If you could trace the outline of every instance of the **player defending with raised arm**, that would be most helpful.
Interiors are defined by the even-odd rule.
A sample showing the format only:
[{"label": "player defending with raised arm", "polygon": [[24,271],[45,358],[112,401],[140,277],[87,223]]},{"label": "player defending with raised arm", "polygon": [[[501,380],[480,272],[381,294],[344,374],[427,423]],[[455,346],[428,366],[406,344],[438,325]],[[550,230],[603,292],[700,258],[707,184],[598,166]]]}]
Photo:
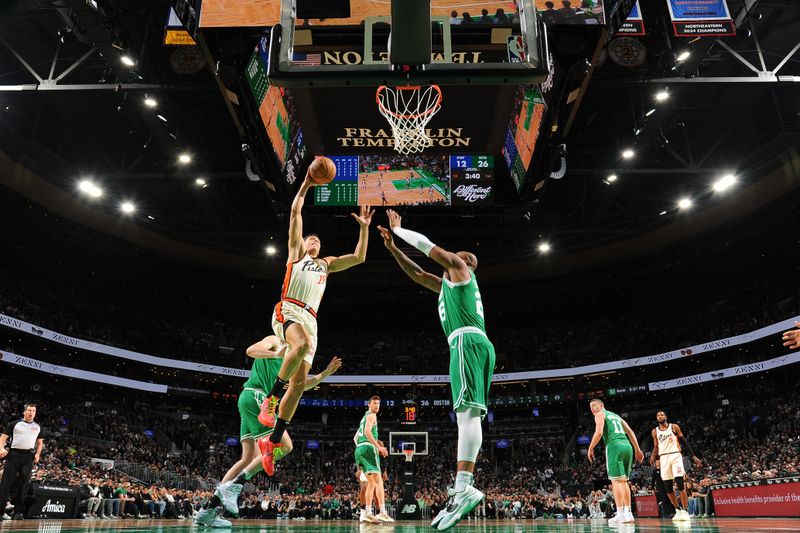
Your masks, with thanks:
[{"label": "player defending with raised arm", "polygon": [[[240,416],[240,443],[242,447],[242,458],[231,467],[216,490],[207,507],[196,514],[194,518],[195,522],[212,527],[230,527],[231,523],[217,516],[217,508],[221,505],[234,516],[239,516],[238,499],[245,482],[251,479],[263,470],[262,457],[255,445],[256,440],[270,435],[274,430],[259,421],[260,407],[266,396],[265,390],[270,387],[282,366],[284,353],[288,347],[272,334],[249,347],[246,352],[248,356],[254,359],[248,380],[244,382],[238,401],[238,408]],[[340,358],[334,357],[324,371],[317,375],[306,379],[304,390],[310,390],[340,369],[342,362]],[[289,454],[293,449],[292,441],[288,433],[284,433],[280,447],[275,450],[274,460],[278,460]]]},{"label": "player defending with raised arm", "polygon": [[[694,463],[698,468],[702,464],[700,460],[695,454],[678,425],[668,423],[666,414],[663,410],[657,412],[657,418],[658,426],[652,430],[654,446],[650,459],[650,464],[655,465],[657,459],[659,463],[660,474],[665,486],[666,492],[676,511],[672,521],[690,521],[691,517],[688,513],[688,497],[684,485],[685,470],[682,455],[681,441],[692,457]],[[676,495],[675,488],[679,494],[680,501]]]},{"label": "player defending with raised arm", "polygon": [[628,482],[634,454],[637,462],[641,462],[644,457],[634,433],[626,422],[621,417],[605,409],[602,400],[594,399],[590,401],[590,410],[594,416],[596,428],[588,450],[587,456],[590,462],[594,462],[594,449],[602,438],[605,444],[606,452],[607,474],[612,483],[612,489],[617,510],[616,515],[608,521],[609,526],[635,522],[631,509],[631,494]]},{"label": "player defending with raised arm", "polygon": [[[367,485],[365,495],[365,507],[366,511],[360,521],[377,523],[394,521],[386,512],[384,500],[384,489],[380,466],[380,456],[388,457],[388,451],[378,439],[378,430],[377,417],[380,407],[380,396],[372,396],[368,403],[368,409],[362,418],[354,439],[356,445],[354,455],[356,464],[367,477]],[[379,506],[379,514],[375,515],[373,511],[373,498],[377,499]]]},{"label": "player defending with raised arm", "polygon": [[[282,289],[281,299],[275,307],[272,324],[276,336],[289,347],[285,354],[281,368],[268,393],[260,419],[264,425],[275,428],[269,437],[257,441],[262,454],[264,470],[270,476],[274,471],[274,451],[280,444],[284,433],[295,412],[304,391],[306,377],[312,365],[317,343],[317,313],[326,285],[328,274],[348,269],[365,261],[368,244],[368,229],[374,212],[367,206],[361,206],[360,215],[352,215],[359,225],[359,239],[354,253],[340,256],[319,257],[321,246],[320,238],[313,234],[303,237],[302,209],[307,191],[315,185],[308,174],[293,200],[290,216],[287,269]],[[288,383],[288,388],[284,395],[284,386]]]},{"label": "player defending with raised arm", "polygon": [[[450,347],[449,369],[453,409],[456,413],[458,426],[458,445],[455,487],[447,490],[450,498],[446,506],[433,520],[432,526],[442,530],[452,527],[482,501],[484,494],[473,486],[475,464],[482,442],[481,421],[487,412],[488,395],[495,364],[495,350],[485,332],[484,310],[474,271],[478,265],[475,254],[463,251],[452,253],[434,244],[423,235],[401,227],[401,217],[392,210],[387,210],[391,231],[379,226],[385,245],[403,270],[412,280],[438,294],[438,314]],[[419,250],[445,269],[442,277],[426,272],[395,246],[392,233]]]}]

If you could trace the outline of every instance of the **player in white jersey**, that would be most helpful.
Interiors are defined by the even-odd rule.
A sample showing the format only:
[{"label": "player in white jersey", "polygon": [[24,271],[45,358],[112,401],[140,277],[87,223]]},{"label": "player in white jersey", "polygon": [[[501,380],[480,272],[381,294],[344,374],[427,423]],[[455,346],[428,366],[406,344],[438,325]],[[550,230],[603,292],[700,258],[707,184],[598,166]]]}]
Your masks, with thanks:
[{"label": "player in white jersey", "polygon": [[[665,486],[667,494],[676,511],[673,521],[689,521],[690,517],[687,510],[688,506],[688,497],[684,486],[685,470],[682,455],[681,441],[690,454],[696,466],[700,467],[702,463],[693,451],[678,425],[673,423],[668,423],[666,413],[662,410],[657,413],[658,426],[652,430],[654,448],[650,458],[650,464],[660,468],[660,474]],[[673,486],[677,489],[680,499],[676,496]]]},{"label": "player in white jersey", "polygon": [[[368,229],[374,212],[367,206],[361,206],[360,215],[352,214],[359,226],[359,240],[353,253],[340,256],[320,257],[321,241],[317,235],[303,236],[302,210],[306,194],[315,184],[307,174],[293,201],[290,215],[287,268],[280,300],[274,310],[272,324],[276,336],[289,347],[284,356],[283,364],[263,406],[259,421],[266,426],[275,427],[268,439],[259,439],[258,444],[262,454],[265,472],[270,475],[274,470],[274,449],[279,446],[287,425],[294,415],[304,390],[305,381],[312,364],[317,344],[317,313],[326,286],[328,274],[348,269],[365,261],[368,242]],[[284,394],[284,386],[288,383],[288,388]]]}]

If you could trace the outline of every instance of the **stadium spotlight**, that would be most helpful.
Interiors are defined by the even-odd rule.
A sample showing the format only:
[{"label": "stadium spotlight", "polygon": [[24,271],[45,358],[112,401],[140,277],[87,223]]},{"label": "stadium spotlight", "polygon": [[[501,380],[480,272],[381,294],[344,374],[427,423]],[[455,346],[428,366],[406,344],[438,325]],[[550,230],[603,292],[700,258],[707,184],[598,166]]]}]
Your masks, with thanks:
[{"label": "stadium spotlight", "polygon": [[131,67],[135,66],[135,61],[128,55],[122,55],[120,58],[121,62],[126,66]]},{"label": "stadium spotlight", "polygon": [[657,93],[656,93],[655,97],[656,101],[661,102],[665,101],[669,98],[669,94],[667,90],[663,90]]},{"label": "stadium spotlight", "polygon": [[648,117],[653,115],[656,111],[656,109],[654,108],[651,109],[645,113],[645,117]]},{"label": "stadium spotlight", "polygon": [[167,122],[167,119],[162,115],[158,114],[157,117],[164,122]]},{"label": "stadium spotlight", "polygon": [[692,200],[689,198],[682,198],[678,203],[678,207],[682,209],[687,209],[691,207],[692,205]]},{"label": "stadium spotlight", "polygon": [[207,181],[203,178],[198,178],[195,180],[195,184],[199,186],[203,186],[207,185]]},{"label": "stadium spotlight", "polygon": [[677,60],[678,62],[682,62],[688,59],[691,55],[691,53],[687,50],[682,50],[677,56]]},{"label": "stadium spotlight", "polygon": [[120,207],[122,212],[126,214],[130,214],[134,213],[136,208],[134,204],[128,201],[122,203]]},{"label": "stadium spotlight", "polygon": [[82,180],[79,184],[79,189],[85,194],[93,198],[98,198],[102,196],[102,190],[96,185],[92,182],[88,180]]},{"label": "stadium spotlight", "polygon": [[157,106],[157,101],[153,98],[149,96],[145,97],[144,102],[147,107],[154,108]]},{"label": "stadium spotlight", "polygon": [[729,174],[716,181],[713,185],[713,189],[718,192],[723,191],[731,187],[736,181],[735,175]]},{"label": "stadium spotlight", "polygon": [[271,256],[276,254],[277,253],[277,249],[274,246],[270,245],[266,247],[266,253]]},{"label": "stadium spotlight", "polygon": [[190,154],[186,153],[181,153],[178,158],[178,159],[181,164],[187,164],[191,162],[192,158]]},{"label": "stadium spotlight", "polygon": [[617,175],[613,174],[611,174],[606,178],[606,182],[611,183],[615,182],[618,178]]},{"label": "stadium spotlight", "polygon": [[627,148],[623,150],[621,156],[625,159],[629,159],[633,157],[634,157],[635,153],[633,149]]},{"label": "stadium spotlight", "polygon": [[539,244],[538,249],[541,253],[545,253],[549,252],[551,248],[548,242],[543,242]]}]

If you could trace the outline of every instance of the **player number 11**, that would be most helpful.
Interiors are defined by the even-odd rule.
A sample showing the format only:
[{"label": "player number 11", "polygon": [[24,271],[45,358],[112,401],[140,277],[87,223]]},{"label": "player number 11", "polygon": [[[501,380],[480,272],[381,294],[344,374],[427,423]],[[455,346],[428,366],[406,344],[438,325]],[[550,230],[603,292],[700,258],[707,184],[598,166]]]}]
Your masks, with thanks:
[{"label": "player number 11", "polygon": [[612,420],[609,420],[611,424],[614,429],[614,433],[616,434],[620,434],[624,433],[624,430],[622,426],[618,420],[610,419]]}]

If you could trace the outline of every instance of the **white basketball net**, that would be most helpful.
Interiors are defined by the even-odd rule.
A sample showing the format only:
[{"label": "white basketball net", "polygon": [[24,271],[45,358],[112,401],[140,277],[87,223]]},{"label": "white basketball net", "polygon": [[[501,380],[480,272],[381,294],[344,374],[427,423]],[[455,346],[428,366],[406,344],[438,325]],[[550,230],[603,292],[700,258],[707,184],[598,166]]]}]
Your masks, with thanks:
[{"label": "white basketball net", "polygon": [[425,132],[425,128],[428,123],[441,107],[442,94],[440,88],[435,85],[424,87],[392,87],[382,86],[377,89],[376,98],[380,112],[387,120],[391,126],[395,142],[394,147],[397,152],[405,155],[419,152],[432,145],[433,141]]}]

